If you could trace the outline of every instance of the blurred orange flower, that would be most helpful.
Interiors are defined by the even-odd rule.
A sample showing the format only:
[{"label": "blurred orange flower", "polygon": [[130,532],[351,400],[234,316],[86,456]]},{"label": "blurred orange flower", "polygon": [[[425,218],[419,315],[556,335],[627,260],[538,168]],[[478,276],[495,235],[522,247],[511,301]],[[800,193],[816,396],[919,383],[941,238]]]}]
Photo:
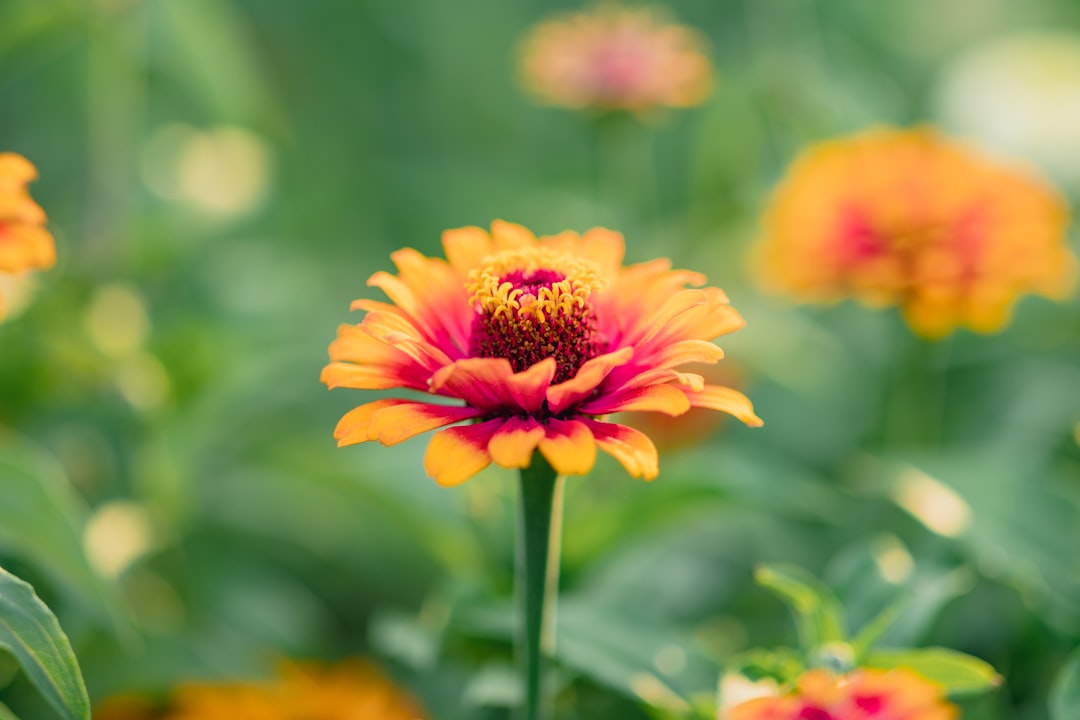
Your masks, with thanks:
[{"label": "blurred orange flower", "polygon": [[1066,245],[1067,207],[1056,192],[1036,178],[1000,164],[941,137],[931,128],[908,130],[879,129],[812,147],[798,158],[775,193],[765,219],[765,233],[755,252],[764,286],[805,301],[828,302],[851,296],[871,306],[898,305],[915,333],[931,338],[943,337],[960,325],[979,332],[996,332],[1008,322],[1013,305],[1022,294],[1037,293],[1059,300],[1072,290],[1076,262]]},{"label": "blurred orange flower", "polygon": [[550,104],[574,108],[620,109],[638,111],[664,106],[687,107],[701,104],[710,94],[712,86],[712,66],[704,52],[705,42],[701,34],[690,28],[670,23],[662,9],[648,7],[626,8],[614,3],[604,3],[589,11],[567,14],[540,24],[531,31],[523,44],[521,71],[523,85],[540,100]]},{"label": "blurred orange flower", "polygon": [[885,670],[861,669],[846,675],[836,675],[824,670],[811,670],[799,678],[797,690],[791,695],[756,698],[730,708],[723,720],[952,720],[960,716],[958,708],[945,700],[941,688],[912,671],[904,669]]},{"label": "blurred orange flower", "polygon": [[285,663],[277,678],[267,683],[191,684],[179,686],[162,708],[137,697],[115,698],[95,710],[95,720],[420,720],[426,716],[415,701],[367,663],[351,662],[332,667],[310,664]]},{"label": "blurred orange flower", "polygon": [[507,468],[528,468],[537,449],[559,474],[585,474],[593,467],[598,448],[614,456],[632,476],[653,479],[658,473],[657,449],[645,434],[626,426],[603,421],[601,416],[622,411],[646,411],[680,415],[694,406],[726,412],[753,426],[762,424],[745,395],[726,387],[706,384],[701,375],[680,370],[689,363],[715,364],[724,353],[710,340],[743,327],[743,320],[718,288],[688,289],[686,284],[703,285],[706,278],[692,271],[673,271],[663,259],[623,268],[623,236],[602,228],[538,238],[523,227],[496,220],[490,234],[477,226],[450,230],[442,236],[448,262],[407,248],[392,255],[400,274],[375,273],[368,284],[382,289],[394,304],[359,299],[352,306],[368,312],[361,324],[341,326],[321,378],[330,388],[407,389],[428,395],[420,400],[380,399],[345,414],[334,432],[340,446],[375,440],[389,446],[424,432],[463,421],[475,421],[436,433],[425,456],[426,471],[442,485],[460,484],[493,462]]},{"label": "blurred orange flower", "polygon": [[[0,274],[10,275],[51,267],[56,259],[54,241],[51,235],[45,228],[46,217],[44,211],[31,199],[26,186],[38,176],[33,165],[22,156],[12,153],[0,153]],[[0,317],[4,309],[4,298],[0,296]]]}]

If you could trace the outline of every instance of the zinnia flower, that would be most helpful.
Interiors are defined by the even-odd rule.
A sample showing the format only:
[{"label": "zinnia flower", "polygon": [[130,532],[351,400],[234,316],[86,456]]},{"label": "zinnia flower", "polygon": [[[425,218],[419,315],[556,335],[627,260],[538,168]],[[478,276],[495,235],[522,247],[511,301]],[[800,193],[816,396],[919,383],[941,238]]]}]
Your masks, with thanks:
[{"label": "zinnia flower", "polygon": [[[33,165],[20,155],[9,153],[0,153],[0,274],[13,275],[32,270],[50,268],[55,262],[55,248],[52,236],[45,228],[46,217],[44,211],[30,198],[26,186],[38,176]],[[4,309],[4,298],[0,296],[0,317]]]},{"label": "zinnia flower", "polygon": [[945,700],[941,687],[910,670],[900,669],[889,670],[861,669],[846,675],[836,675],[824,670],[811,670],[800,677],[796,691],[789,695],[756,698],[730,708],[722,720],[952,720],[960,716],[958,708]]},{"label": "zinnia flower", "polygon": [[367,663],[351,662],[332,667],[310,664],[288,663],[282,666],[279,676],[271,681],[227,684],[193,683],[178,687],[162,706],[145,699],[131,696],[116,698],[95,709],[95,720],[420,720],[426,716],[413,699]]},{"label": "zinnia flower", "polygon": [[1070,292],[1076,264],[1066,245],[1067,208],[1060,196],[1040,181],[948,141],[929,128],[910,130],[877,130],[815,146],[798,158],[775,194],[765,220],[765,235],[758,248],[759,267],[767,287],[806,301],[828,302],[851,296],[869,305],[899,305],[909,325],[920,335],[937,339],[961,325],[980,332],[993,332],[1007,324],[1013,305],[1022,294],[1037,293],[1060,300]]},{"label": "zinnia flower", "polygon": [[762,424],[745,395],[723,386],[707,385],[700,375],[679,371],[684,363],[717,363],[723,352],[709,340],[742,327],[743,321],[719,288],[686,289],[706,282],[699,273],[672,269],[665,259],[622,268],[623,236],[598,227],[580,235],[572,231],[538,239],[522,226],[495,221],[491,233],[473,226],[443,233],[446,261],[405,248],[391,255],[400,274],[376,273],[367,283],[383,290],[394,304],[358,299],[352,307],[368,311],[360,325],[342,325],[321,378],[328,386],[370,390],[405,389],[428,394],[423,400],[381,399],[358,407],[342,417],[334,434],[341,446],[377,439],[386,446],[452,423],[474,421],[435,433],[424,459],[426,471],[442,485],[460,484],[493,462],[507,468],[527,468],[537,449],[559,474],[584,474],[593,467],[598,448],[614,456],[631,475],[652,479],[659,473],[655,445],[641,432],[600,419],[611,412],[641,410],[678,415],[696,406],[727,412],[752,426]]},{"label": "zinnia flower", "polygon": [[620,109],[638,111],[662,106],[685,107],[700,104],[711,93],[712,66],[704,53],[705,41],[694,29],[668,23],[662,11],[646,7],[630,9],[608,2],[586,12],[573,13],[541,23],[525,39],[522,55],[522,81],[525,87],[539,99],[550,104],[574,108]]}]

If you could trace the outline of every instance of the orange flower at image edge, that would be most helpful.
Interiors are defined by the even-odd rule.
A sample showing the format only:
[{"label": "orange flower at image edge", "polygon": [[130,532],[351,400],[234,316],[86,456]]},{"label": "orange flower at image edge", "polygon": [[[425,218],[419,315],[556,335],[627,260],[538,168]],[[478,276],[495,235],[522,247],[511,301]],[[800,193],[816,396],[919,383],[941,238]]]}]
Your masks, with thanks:
[{"label": "orange flower at image edge", "polygon": [[161,708],[144,699],[132,696],[115,698],[95,709],[94,720],[419,720],[427,716],[415,701],[371,666],[360,662],[351,662],[332,667],[326,667],[311,663],[285,663],[276,679],[265,683],[235,683],[229,684],[193,683],[179,686]]},{"label": "orange flower at image edge", "polygon": [[[51,235],[45,228],[46,217],[44,211],[32,200],[27,191],[27,185],[38,176],[33,165],[20,155],[9,153],[0,153],[0,275],[13,275],[32,270],[48,269],[56,260],[54,241]],[[4,313],[4,298],[0,295],[0,318]]]},{"label": "orange flower at image edge", "polygon": [[716,363],[724,353],[709,340],[740,328],[744,322],[718,288],[688,289],[687,285],[703,285],[706,278],[692,271],[670,269],[669,261],[661,259],[623,268],[624,243],[621,234],[597,228],[580,235],[572,231],[538,239],[522,226],[496,221],[490,233],[474,226],[443,233],[446,260],[426,257],[409,248],[392,254],[400,274],[375,273],[368,284],[383,289],[393,304],[359,299],[352,306],[368,313],[360,324],[341,326],[321,378],[328,386],[370,390],[405,389],[428,394],[423,400],[381,399],[358,407],[341,418],[335,433],[339,446],[376,440],[388,446],[429,430],[464,421],[472,422],[435,433],[423,461],[429,474],[442,485],[460,484],[493,462],[507,468],[528,468],[537,449],[559,474],[585,474],[593,467],[598,448],[614,456],[632,476],[652,479],[658,475],[658,456],[652,441],[639,431],[600,418],[619,411],[654,411],[676,416],[696,406],[730,413],[751,426],[761,425],[747,397],[729,388],[706,384],[701,375],[679,371],[685,363]]},{"label": "orange flower at image edge", "polygon": [[539,24],[529,33],[522,47],[522,84],[542,102],[573,108],[617,109],[640,111],[658,107],[687,107],[700,104],[708,97],[712,87],[712,66],[703,51],[705,41],[701,34],[690,28],[668,23],[661,10],[653,8],[624,8],[609,2],[586,12],[569,14]]},{"label": "orange flower at image edge", "polygon": [[889,670],[861,669],[846,675],[837,676],[824,670],[809,671],[800,678],[796,692],[786,696],[757,698],[740,704],[728,710],[723,720],[953,720],[959,717],[959,709],[945,700],[941,688],[912,671],[901,669]]},{"label": "orange flower at image edge", "polygon": [[757,248],[756,261],[766,287],[808,302],[833,302],[849,296],[873,306],[899,305],[909,325],[920,335],[939,339],[960,325],[981,332],[994,332],[1007,324],[1014,304],[1022,294],[1037,293],[1060,300],[1071,292],[1077,262],[1066,246],[1067,206],[1048,185],[944,139],[931,129],[903,130],[881,129],[818,145],[800,155],[776,191],[765,219],[765,235]]}]

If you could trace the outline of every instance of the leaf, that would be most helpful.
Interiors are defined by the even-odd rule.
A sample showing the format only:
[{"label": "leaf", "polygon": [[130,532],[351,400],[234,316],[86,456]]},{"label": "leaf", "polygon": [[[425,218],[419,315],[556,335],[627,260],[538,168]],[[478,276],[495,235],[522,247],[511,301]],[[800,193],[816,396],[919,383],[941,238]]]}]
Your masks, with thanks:
[{"label": "leaf", "polygon": [[803,648],[807,653],[813,653],[823,645],[844,642],[844,635],[839,601],[830,589],[807,572],[794,566],[762,565],[755,571],[755,579],[761,585],[773,591],[789,604],[796,617],[796,622]]},{"label": "leaf", "polygon": [[0,504],[0,545],[38,565],[57,581],[74,591],[104,618],[110,619],[116,628],[124,628],[115,594],[90,565],[83,549],[81,534],[86,512],[72,492],[64,471],[55,460],[28,442],[13,434],[0,433],[0,485],[3,489],[3,500]]},{"label": "leaf", "polygon": [[866,655],[865,666],[883,669],[908,668],[941,685],[949,696],[982,694],[997,687],[1001,681],[1001,676],[986,662],[978,658],[945,648],[929,648],[908,650],[878,650]]},{"label": "leaf", "polygon": [[1080,649],[1077,649],[1071,656],[1058,675],[1050,692],[1049,705],[1051,720],[1080,720]]},{"label": "leaf", "polygon": [[[703,691],[711,695],[715,692],[717,668],[697,652],[692,642],[676,628],[622,613],[610,607],[592,603],[588,597],[569,595],[561,597],[556,614],[557,632],[554,655],[562,667],[649,707],[651,713],[667,712],[683,718],[696,704],[696,696]],[[508,640],[513,636],[514,622],[512,607],[501,606],[472,606],[455,619],[468,634]]]},{"label": "leaf", "polygon": [[90,704],[77,660],[67,638],[54,615],[37,596],[31,586],[0,568],[0,646],[11,652],[31,681],[53,707],[67,720],[90,720]]},{"label": "leaf", "polygon": [[7,706],[0,702],[0,720],[19,720],[14,714]]}]

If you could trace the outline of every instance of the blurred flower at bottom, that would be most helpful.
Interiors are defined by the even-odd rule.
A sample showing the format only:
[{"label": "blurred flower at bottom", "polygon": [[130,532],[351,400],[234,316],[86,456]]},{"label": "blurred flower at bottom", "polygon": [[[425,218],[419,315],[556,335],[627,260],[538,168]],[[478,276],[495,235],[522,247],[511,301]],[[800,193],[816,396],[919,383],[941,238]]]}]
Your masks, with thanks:
[{"label": "blurred flower at bottom", "polygon": [[371,665],[361,661],[350,661],[335,666],[289,662],[282,664],[276,677],[269,681],[221,684],[209,683],[191,683],[178,686],[162,704],[140,696],[122,696],[106,700],[94,713],[95,720],[419,720],[427,716],[415,700]]},{"label": "blurred flower at bottom", "polygon": [[721,711],[720,720],[948,720],[960,717],[958,708],[945,700],[942,688],[912,671],[903,669],[885,670],[861,669],[842,676],[817,668],[802,675],[793,694],[755,698]]},{"label": "blurred flower at bottom", "polygon": [[[55,264],[56,257],[53,237],[45,227],[46,216],[42,208],[33,201],[27,191],[27,185],[37,177],[36,168],[22,156],[12,153],[0,153],[0,277],[20,275],[30,270],[46,269]],[[5,298],[0,294],[0,319],[5,314]]]}]

